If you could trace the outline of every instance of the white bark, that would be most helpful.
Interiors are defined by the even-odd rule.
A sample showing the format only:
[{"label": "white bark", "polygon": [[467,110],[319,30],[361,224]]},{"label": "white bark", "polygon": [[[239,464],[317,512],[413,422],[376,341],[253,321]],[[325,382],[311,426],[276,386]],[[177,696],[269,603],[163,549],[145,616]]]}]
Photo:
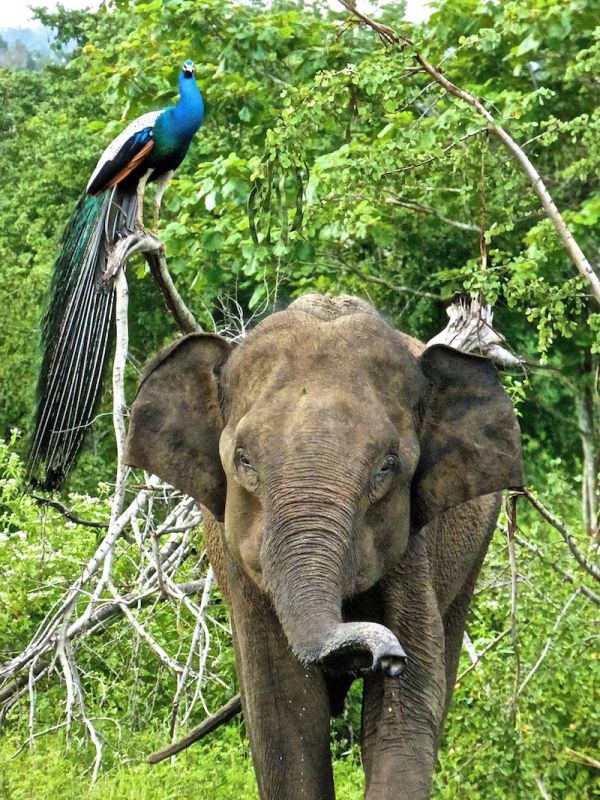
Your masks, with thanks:
[{"label": "white bark", "polygon": [[443,344],[468,353],[473,353],[488,357],[500,366],[509,368],[522,367],[522,361],[501,345],[506,341],[493,327],[493,311],[489,305],[481,305],[479,300],[468,298],[461,298],[450,305],[446,312],[449,318],[448,324],[444,330],[428,341],[428,346],[436,344]]},{"label": "white bark", "polygon": [[[191,498],[181,496],[154,476],[147,477],[142,489],[138,485],[133,501],[123,510],[129,470],[123,463],[127,413],[125,390],[125,370],[128,351],[128,291],[123,265],[133,252],[144,252],[154,265],[163,297],[184,332],[200,328],[177,293],[168,273],[161,242],[143,231],[136,231],[132,236],[119,241],[111,254],[110,275],[116,296],[116,331],[113,367],[113,421],[117,450],[117,469],[108,527],[99,545],[72,585],[49,612],[23,652],[0,667],[0,713],[9,713],[25,693],[29,700],[29,742],[33,743],[38,735],[34,730],[36,715],[36,681],[52,673],[49,666],[57,665],[64,679],[66,700],[64,726],[68,731],[76,718],[84,725],[95,748],[93,779],[98,775],[102,757],[102,742],[88,713],[77,661],[78,649],[84,641],[118,619],[129,628],[131,636],[144,643],[179,684],[177,691],[177,704],[188,691],[188,678],[196,680],[196,688],[187,699],[186,718],[202,695],[200,688],[205,677],[210,633],[206,614],[213,578],[209,567],[206,578],[186,583],[177,583],[178,570],[194,550],[189,544],[191,532],[199,525],[202,516]],[[155,602],[167,597],[174,609],[177,625],[189,626],[188,642],[182,639],[173,653],[169,652],[146,627],[140,609],[151,600]],[[140,564],[134,591],[125,592],[117,584],[113,565],[118,558]],[[117,546],[129,526],[136,534]],[[190,599],[190,594],[203,593],[200,605]]]}]

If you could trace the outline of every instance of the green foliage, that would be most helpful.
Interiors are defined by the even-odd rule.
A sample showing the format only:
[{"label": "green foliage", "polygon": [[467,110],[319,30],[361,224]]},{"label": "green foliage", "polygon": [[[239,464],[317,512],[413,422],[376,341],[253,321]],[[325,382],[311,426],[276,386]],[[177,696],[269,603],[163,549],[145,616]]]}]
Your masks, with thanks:
[{"label": "green foliage", "polygon": [[[551,648],[518,699],[516,719],[512,714],[516,664],[511,638],[507,636],[457,685],[433,797],[448,800],[463,796],[513,800],[516,785],[523,796],[535,796],[535,778],[541,778],[549,791],[566,800],[577,800],[593,790],[594,772],[575,760],[568,750],[592,754],[600,724],[600,709],[590,701],[600,676],[595,628],[598,608],[579,594],[558,629],[554,628],[559,613],[585,576],[576,572],[574,587],[551,564],[573,573],[574,565],[561,538],[528,509],[521,509],[520,534],[543,549],[544,561],[522,547],[517,548],[519,576],[517,630],[521,684],[551,639]],[[167,742],[174,683],[158,665],[152,652],[136,646],[128,625],[116,622],[79,653],[89,711],[106,743],[104,769],[98,786],[92,787],[80,767],[93,759],[92,749],[79,723],[67,750],[61,732],[41,738],[33,751],[25,750],[2,771],[6,798],[33,797],[138,798],[144,792],[198,790],[225,797],[238,790],[251,798],[256,790],[239,722],[228,725],[178,759],[176,771],[166,765],[150,768],[142,763],[147,754]],[[14,442],[0,447],[0,658],[4,661],[22,650],[46,612],[78,573],[95,548],[97,535],[43,509],[19,490],[23,469],[14,451]],[[510,589],[505,540],[497,533],[482,574],[467,629],[478,653],[510,626]],[[361,798],[363,779],[357,753],[361,685],[355,684],[345,714],[331,726],[340,798]],[[562,464],[537,451],[534,457],[545,465],[546,482],[535,490],[552,499],[555,512],[571,522],[578,516],[578,494],[560,474]],[[171,652],[188,642],[194,620],[177,617],[167,604],[139,618],[161,645]],[[234,692],[233,659],[229,641],[216,637],[209,656],[210,670],[233,688],[212,682],[205,695],[214,709]],[[62,688],[52,679],[41,682],[37,692],[36,733],[62,722]],[[68,500],[78,514],[92,520],[106,518],[106,500],[71,494]],[[0,761],[12,755],[26,735],[26,716],[15,720],[0,752]],[[225,621],[223,607],[216,597],[210,612]],[[128,581],[118,557],[120,583]],[[464,653],[459,674],[471,664]],[[190,578],[203,565],[191,565]],[[45,770],[49,779],[39,780]]]},{"label": "green foliage", "polygon": [[[221,323],[219,304],[238,300],[246,313],[257,313],[306,291],[350,292],[369,297],[399,328],[426,340],[445,325],[444,309],[453,292],[483,293],[495,307],[495,324],[518,353],[546,365],[506,380],[520,412],[528,480],[574,531],[580,531],[581,439],[574,401],[593,385],[600,344],[600,316],[522,173],[469,107],[447,95],[415,68],[412,47],[386,51],[371,32],[346,23],[327,3],[275,2],[234,5],[227,0],[117,0],[93,13],[42,13],[42,21],[57,28],[59,43],[77,39],[72,61],[35,72],[0,70],[0,151],[4,187],[0,197],[0,433],[25,427],[32,408],[40,311],[52,264],[66,222],[101,149],[136,115],[173,101],[180,60],[193,57],[206,101],[207,119],[164,200],[161,231],[177,286],[203,324]],[[556,632],[552,627],[574,588],[550,565],[554,562],[583,582],[560,540],[528,512],[522,514],[522,534],[543,550],[546,562],[519,548],[518,637],[522,680],[552,638],[547,655],[521,695],[514,719],[510,712],[516,661],[508,636],[458,686],[435,790],[437,799],[536,797],[539,777],[552,797],[578,800],[595,792],[594,773],[567,750],[592,754],[600,722],[593,692],[598,680],[596,609],[579,595]],[[588,257],[597,262],[600,209],[600,28],[596,0],[439,1],[429,22],[412,28],[402,21],[402,4],[388,4],[380,18],[411,38],[426,56],[485,103],[532,159]],[[81,730],[66,752],[61,732],[40,738],[36,751],[21,754],[0,772],[0,794],[10,797],[139,798],[199,794],[252,797],[254,783],[239,726],[231,726],[177,760],[177,768],[143,766],[143,755],[166,741],[173,687],[150,653],[135,648],[131,635],[116,623],[84,656],[86,695],[107,743],[107,771],[93,788],[80,767],[92,757]],[[0,656],[4,660],[22,649],[43,616],[93,552],[97,535],[37,506],[19,487],[21,438],[0,447]],[[133,391],[141,364],[175,334],[141,260],[130,265],[131,349],[129,389]],[[89,447],[71,481],[68,504],[84,518],[106,518],[108,485],[113,472],[112,435],[102,407]],[[505,543],[495,539],[467,628],[478,652],[509,626],[510,604]],[[360,798],[362,781],[355,750],[358,688],[345,720],[335,723],[336,774],[341,798]],[[165,646],[190,636],[190,622],[163,608],[146,623]],[[61,688],[51,680],[38,693],[39,728],[61,722]],[[222,642],[211,652],[215,671],[230,685],[234,682],[231,651]],[[1,752],[4,760],[26,733],[16,720]],[[209,699],[213,708],[227,698],[227,691],[215,682]],[[480,267],[480,225],[484,230],[490,263]]]},{"label": "green foliage", "polygon": [[[436,797],[450,800],[459,796],[512,800],[516,797],[535,797],[538,791],[535,780],[540,777],[551,796],[571,800],[593,796],[597,776],[592,768],[583,767],[567,750],[590,753],[598,749],[597,709],[590,704],[600,673],[597,656],[597,637],[592,633],[598,609],[580,594],[556,631],[553,625],[575,588],[548,565],[554,560],[566,570],[573,571],[563,544],[531,510],[521,508],[520,534],[542,546],[546,562],[517,545],[518,583],[517,638],[520,663],[520,686],[539,658],[547,641],[551,641],[548,653],[518,699],[516,718],[512,712],[516,670],[515,652],[508,635],[485,658],[483,663],[458,683],[450,714],[436,782]],[[507,568],[506,543],[497,532],[479,583],[466,629],[479,652],[510,626],[510,579]],[[559,479],[553,489],[570,494],[569,487]],[[459,675],[471,665],[468,656],[463,653]],[[577,508],[577,499],[570,497],[571,506]]]},{"label": "green foliage", "polygon": [[[98,153],[128,118],[172,101],[180,59],[193,54],[206,98],[207,119],[165,200],[162,231],[176,283],[203,323],[213,325],[208,312],[232,295],[251,312],[309,290],[365,293],[403,328],[426,339],[443,325],[443,301],[459,290],[482,292],[497,307],[497,325],[520,353],[550,362],[572,383],[588,370],[584,356],[600,348],[597,322],[581,282],[522,174],[498,143],[484,135],[480,118],[413,69],[412,48],[385,52],[370,32],[357,28],[341,32],[329,6],[288,2],[230,7],[226,0],[176,2],[117,3],[94,14],[61,12],[42,15],[45,24],[56,26],[60,42],[74,37],[80,45],[70,63],[38,74],[2,72],[0,82],[8,113],[0,146],[10,192],[0,197],[1,292],[12,299],[2,322],[0,418],[4,432],[16,425],[24,427],[30,414],[39,309],[51,263],[66,220]],[[446,0],[423,27],[403,28],[398,10],[387,9],[383,18],[408,34],[430,59],[442,58],[447,75],[483,99],[526,150],[546,179],[584,249],[593,256],[597,246],[599,144],[598,86],[593,79],[600,53],[592,0],[492,4],[469,0]],[[173,333],[141,261],[132,273],[132,355],[141,364]],[[85,456],[75,486],[88,488],[97,472],[108,479],[112,437],[102,415],[94,433],[94,456]],[[485,271],[479,267],[479,226],[483,218],[491,263]],[[524,427],[537,424],[524,410]]]}]

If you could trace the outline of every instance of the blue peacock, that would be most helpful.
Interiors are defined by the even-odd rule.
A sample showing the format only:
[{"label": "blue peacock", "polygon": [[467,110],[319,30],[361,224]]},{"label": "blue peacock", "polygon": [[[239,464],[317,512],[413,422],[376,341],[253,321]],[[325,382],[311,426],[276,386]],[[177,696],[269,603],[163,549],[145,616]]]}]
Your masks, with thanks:
[{"label": "blue peacock", "polygon": [[173,173],[184,159],[194,135],[202,124],[204,112],[203,98],[195,80],[193,61],[185,60],[179,78],[179,102],[174,106],[144,114],[132,122],[105,150],[89,180],[86,191],[79,200],[65,232],[60,252],[54,266],[49,302],[42,324],[42,357],[37,390],[37,403],[28,466],[29,480],[49,490],[58,488],[72,465],[92,419],[101,388],[114,309],[114,290],[110,281],[106,287],[102,281],[110,249],[118,239],[143,224],[143,200],[147,182],[156,181],[153,222],[156,231],[163,194]]}]

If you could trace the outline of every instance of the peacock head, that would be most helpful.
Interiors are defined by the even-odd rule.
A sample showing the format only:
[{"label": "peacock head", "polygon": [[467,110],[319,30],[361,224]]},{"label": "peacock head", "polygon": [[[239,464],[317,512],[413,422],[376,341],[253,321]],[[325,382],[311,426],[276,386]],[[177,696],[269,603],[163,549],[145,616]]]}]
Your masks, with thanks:
[{"label": "peacock head", "polygon": [[192,59],[188,59],[183,62],[182,68],[184,77],[188,78],[193,77],[194,73],[194,65]]}]

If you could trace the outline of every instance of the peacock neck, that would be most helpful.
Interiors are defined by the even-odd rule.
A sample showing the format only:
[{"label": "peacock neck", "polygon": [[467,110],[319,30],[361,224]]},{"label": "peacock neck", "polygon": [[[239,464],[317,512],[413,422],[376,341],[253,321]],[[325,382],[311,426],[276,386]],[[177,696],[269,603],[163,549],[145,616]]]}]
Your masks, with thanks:
[{"label": "peacock neck", "polygon": [[180,72],[179,83],[180,98],[178,103],[169,110],[169,115],[177,131],[178,135],[191,139],[202,123],[204,110],[202,95],[193,77],[186,77]]}]

